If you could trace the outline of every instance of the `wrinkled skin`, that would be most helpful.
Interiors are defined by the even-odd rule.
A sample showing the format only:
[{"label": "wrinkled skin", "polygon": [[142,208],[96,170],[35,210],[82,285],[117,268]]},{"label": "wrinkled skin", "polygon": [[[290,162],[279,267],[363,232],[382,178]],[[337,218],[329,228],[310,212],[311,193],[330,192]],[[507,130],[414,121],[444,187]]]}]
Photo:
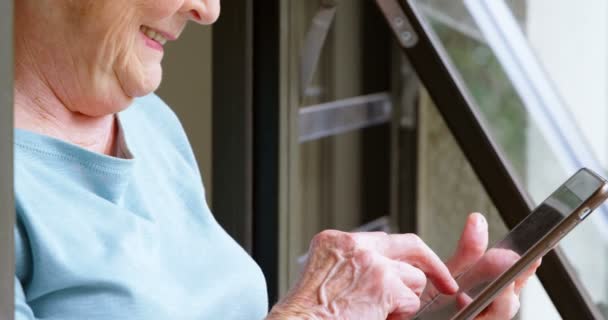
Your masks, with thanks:
[{"label": "wrinkled skin", "polygon": [[[464,272],[484,255],[488,243],[487,224],[481,214],[471,214],[468,219],[455,253],[445,265],[416,235],[388,235],[384,233],[362,233],[352,234],[335,231],[326,231],[316,236],[311,244],[308,263],[299,282],[281,302],[275,306],[269,315],[267,320],[300,319],[353,319],[382,320],[409,319],[419,311],[422,301],[430,299],[421,295],[439,292],[445,294],[455,294],[458,289],[452,276]],[[491,319],[495,320],[512,319],[519,309],[519,294],[527,279],[534,274],[539,262],[502,293],[477,319],[480,320]],[[481,264],[489,269],[480,270],[482,275],[489,275],[501,270],[502,263],[494,264],[490,262]],[[424,290],[428,285],[432,290]]]},{"label": "wrinkled skin", "polygon": [[219,1],[161,0],[23,0],[16,2],[17,17],[29,17],[25,19],[17,19],[17,58],[34,64],[20,67],[29,68],[35,66],[62,101],[69,101],[74,110],[92,116],[112,114],[127,106],[131,98],[145,95],[152,92],[159,86],[162,75],[161,62],[164,53],[146,47],[139,27],[145,25],[179,36],[189,20],[193,19],[193,9],[200,18],[199,22],[209,24],[216,20],[219,13]]},{"label": "wrinkled skin", "polygon": [[161,81],[163,51],[146,45],[146,37],[139,29],[144,26],[167,33],[178,39],[189,20],[202,24],[211,24],[218,18],[220,7],[218,0],[20,0],[15,3],[15,126],[77,144],[96,152],[104,152],[103,147],[113,139],[114,114],[127,108],[134,98],[146,95],[157,89]]}]

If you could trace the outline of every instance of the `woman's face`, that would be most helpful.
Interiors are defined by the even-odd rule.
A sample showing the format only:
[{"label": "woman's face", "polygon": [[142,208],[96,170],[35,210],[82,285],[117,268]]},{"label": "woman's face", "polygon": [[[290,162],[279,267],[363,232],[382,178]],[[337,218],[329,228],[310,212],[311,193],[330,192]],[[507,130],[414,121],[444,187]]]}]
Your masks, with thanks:
[{"label": "woman's face", "polygon": [[16,13],[17,21],[16,33],[17,41],[16,57],[23,60],[28,58],[36,64],[36,72],[46,80],[60,100],[78,110],[71,110],[92,116],[111,114],[125,108],[133,98],[149,94],[159,87],[162,76],[162,62],[165,42],[177,39],[190,19],[202,24],[211,24],[218,18],[220,7],[219,0],[16,0]]}]

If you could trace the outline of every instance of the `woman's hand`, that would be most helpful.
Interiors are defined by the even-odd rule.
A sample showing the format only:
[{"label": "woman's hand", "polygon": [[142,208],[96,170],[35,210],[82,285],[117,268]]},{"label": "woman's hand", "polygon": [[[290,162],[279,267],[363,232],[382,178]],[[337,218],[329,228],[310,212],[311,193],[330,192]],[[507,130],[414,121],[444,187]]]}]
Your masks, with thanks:
[{"label": "woman's hand", "polygon": [[[456,284],[450,274],[457,275],[465,271],[485,255],[488,243],[488,227],[485,219],[481,214],[475,213],[469,216],[455,252],[445,265],[438,258],[416,235],[389,235],[382,233],[360,233],[352,234],[335,231],[326,231],[316,236],[311,245],[308,262],[301,280],[283,301],[275,306],[269,315],[267,320],[304,319],[408,319],[416,313],[421,305],[437,293],[454,294],[456,290]],[[513,318],[519,309],[519,295],[524,285],[540,265],[540,260],[501,293],[495,301],[478,316],[476,320],[500,320]],[[483,274],[500,270],[502,264],[493,263],[505,260],[489,259]],[[468,303],[463,297],[461,304]],[[427,287],[427,278],[431,280]],[[424,290],[424,296],[419,298]]]},{"label": "woman's hand", "polygon": [[[468,218],[463,231],[456,250],[453,256],[448,260],[447,265],[453,275],[457,275],[468,270],[470,266],[483,259],[472,273],[485,279],[477,279],[482,281],[497,276],[514,264],[519,257],[515,252],[502,249],[493,249],[487,252],[486,251],[488,243],[488,227],[485,219],[480,213],[473,213]],[[519,310],[520,303],[519,298],[521,291],[530,277],[532,277],[542,262],[539,260],[523,274],[512,284],[503,291],[496,300],[477,317],[476,320],[500,320],[513,318]],[[466,298],[458,297],[462,299],[459,304],[465,305],[469,302]],[[476,282],[475,278],[470,280],[470,282]],[[427,300],[426,292],[423,301]]]},{"label": "woman's hand", "polygon": [[336,231],[324,231],[313,239],[309,252],[309,258],[301,279],[284,300],[275,306],[269,315],[267,320],[304,319],[363,319],[370,320],[403,319],[414,315],[420,307],[420,296],[427,284],[427,277],[442,294],[455,294],[458,288],[447,267],[433,251],[415,234],[389,235],[385,233],[347,233]]}]

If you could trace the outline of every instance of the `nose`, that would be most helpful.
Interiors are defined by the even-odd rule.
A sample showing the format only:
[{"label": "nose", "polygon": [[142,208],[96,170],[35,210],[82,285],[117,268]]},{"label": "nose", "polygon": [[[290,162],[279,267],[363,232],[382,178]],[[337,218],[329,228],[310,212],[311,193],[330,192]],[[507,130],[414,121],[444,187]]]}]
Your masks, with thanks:
[{"label": "nose", "polygon": [[180,11],[189,19],[197,23],[205,25],[211,24],[215,22],[219,16],[220,6],[219,0],[185,0]]}]

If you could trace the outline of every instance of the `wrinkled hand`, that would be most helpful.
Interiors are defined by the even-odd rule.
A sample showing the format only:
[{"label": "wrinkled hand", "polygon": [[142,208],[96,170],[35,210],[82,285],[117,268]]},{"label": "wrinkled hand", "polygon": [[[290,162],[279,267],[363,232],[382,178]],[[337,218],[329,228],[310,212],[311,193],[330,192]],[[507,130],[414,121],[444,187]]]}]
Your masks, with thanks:
[{"label": "wrinkled hand", "polygon": [[[457,275],[467,271],[474,263],[479,262],[471,272],[472,278],[458,280],[464,286],[468,283],[473,284],[491,280],[508,269],[519,259],[519,255],[512,251],[504,249],[492,249],[486,252],[488,241],[488,227],[484,217],[480,214],[474,213],[469,216],[454,255],[448,260],[447,265],[453,275]],[[503,291],[496,300],[478,316],[476,320],[497,320],[513,318],[519,310],[519,296],[524,285],[540,265],[541,261],[537,261],[512,284]],[[462,293],[457,297],[460,307],[470,303],[470,299]],[[466,291],[468,288],[460,288]],[[428,297],[423,297],[424,301]]]},{"label": "wrinkled hand", "polygon": [[308,261],[301,279],[285,299],[274,307],[267,319],[271,320],[300,319],[364,319],[368,320],[407,319],[416,313],[420,306],[420,296],[427,284],[427,277],[442,294],[456,294],[457,285],[446,266],[434,252],[416,235],[388,235],[384,233],[346,233],[335,231],[325,231],[316,236],[311,243]]}]

